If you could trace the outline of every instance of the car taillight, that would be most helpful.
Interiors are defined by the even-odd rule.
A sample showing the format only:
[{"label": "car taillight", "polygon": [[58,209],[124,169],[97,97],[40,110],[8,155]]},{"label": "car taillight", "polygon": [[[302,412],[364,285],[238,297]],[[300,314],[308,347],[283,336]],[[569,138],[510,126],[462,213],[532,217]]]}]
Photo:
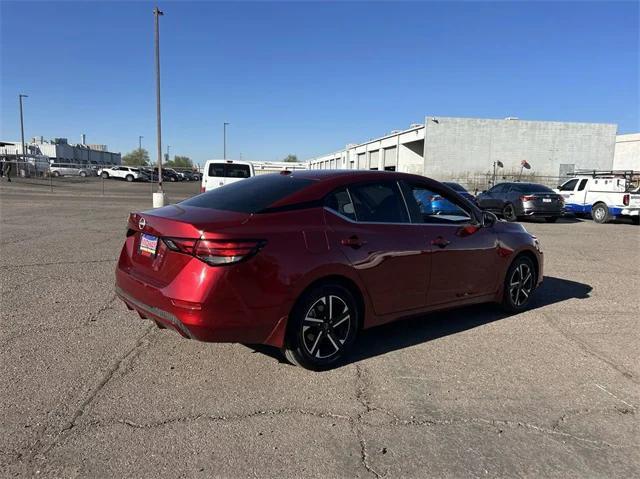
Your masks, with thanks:
[{"label": "car taillight", "polygon": [[534,195],[523,195],[519,198],[523,201],[532,201],[536,199],[536,196]]},{"label": "car taillight", "polygon": [[629,194],[625,194],[623,197],[623,205],[628,206],[630,203],[630,196]]},{"label": "car taillight", "polygon": [[203,186],[201,186],[200,191],[202,193],[206,192],[205,191],[205,187]]},{"label": "car taillight", "polygon": [[163,238],[164,242],[170,250],[176,251],[194,256],[210,265],[224,265],[236,263],[248,258],[258,252],[266,243],[262,240],[205,240],[174,238]]}]

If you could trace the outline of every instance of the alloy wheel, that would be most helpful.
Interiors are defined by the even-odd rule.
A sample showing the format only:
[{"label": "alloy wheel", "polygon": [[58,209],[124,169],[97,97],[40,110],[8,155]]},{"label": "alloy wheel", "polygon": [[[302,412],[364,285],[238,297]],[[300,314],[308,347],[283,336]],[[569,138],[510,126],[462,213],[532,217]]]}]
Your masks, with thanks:
[{"label": "alloy wheel", "polygon": [[507,221],[511,222],[517,220],[516,216],[514,206],[510,204],[507,204],[503,209],[503,216]]},{"label": "alloy wheel", "polygon": [[516,307],[523,305],[529,298],[533,289],[533,273],[529,265],[525,263],[521,263],[514,269],[509,282],[509,293],[511,300]]},{"label": "alloy wheel", "polygon": [[302,345],[310,357],[321,359],[327,359],[340,353],[348,339],[352,326],[352,319],[353,315],[345,301],[337,295],[326,295],[314,302],[307,312],[302,322]]}]

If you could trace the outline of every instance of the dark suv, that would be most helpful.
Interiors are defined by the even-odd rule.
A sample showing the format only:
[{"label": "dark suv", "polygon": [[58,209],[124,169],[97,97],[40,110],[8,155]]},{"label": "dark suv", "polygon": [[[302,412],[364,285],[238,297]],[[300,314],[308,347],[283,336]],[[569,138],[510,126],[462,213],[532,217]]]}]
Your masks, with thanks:
[{"label": "dark suv", "polygon": [[514,221],[526,217],[542,217],[548,222],[554,222],[564,214],[564,202],[562,197],[546,186],[534,183],[506,182],[495,185],[490,189],[479,194],[476,199],[479,207],[502,215],[506,221]]}]

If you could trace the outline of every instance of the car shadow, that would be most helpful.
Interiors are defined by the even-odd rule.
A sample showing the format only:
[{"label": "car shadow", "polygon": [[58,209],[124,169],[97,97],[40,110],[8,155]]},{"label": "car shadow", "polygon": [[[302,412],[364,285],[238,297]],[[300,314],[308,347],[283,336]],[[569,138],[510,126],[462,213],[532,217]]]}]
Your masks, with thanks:
[{"label": "car shadow", "polygon": [[[341,363],[337,368],[363,360],[461,332],[513,316],[500,310],[499,306],[492,304],[482,304],[417,316],[362,331],[346,361]],[[535,293],[529,306],[529,310],[535,309],[572,299],[584,299],[589,297],[592,287],[586,284],[555,277],[545,277],[543,283]],[[264,354],[288,365],[278,348],[264,345],[248,345],[254,352]]]}]

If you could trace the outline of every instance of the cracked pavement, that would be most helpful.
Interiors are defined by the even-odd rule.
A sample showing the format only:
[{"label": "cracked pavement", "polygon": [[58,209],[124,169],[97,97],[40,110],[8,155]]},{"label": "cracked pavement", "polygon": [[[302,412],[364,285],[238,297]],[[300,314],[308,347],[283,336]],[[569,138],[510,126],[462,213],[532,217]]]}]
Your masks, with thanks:
[{"label": "cracked pavement", "polygon": [[[207,344],[186,340],[167,330],[159,330],[127,309],[113,295],[113,270],[123,240],[127,212],[150,207],[149,185],[112,182],[109,197],[87,194],[73,196],[73,187],[50,194],[30,186],[0,184],[0,350],[2,369],[0,424],[0,476],[85,477],[462,477],[640,477],[640,376],[638,312],[640,308],[640,228],[626,223],[598,225],[590,221],[525,224],[540,239],[545,253],[545,284],[536,294],[531,310],[508,318],[489,305],[461,309],[395,323],[362,333],[349,365],[324,373],[312,373],[286,364],[274,349],[236,344]],[[167,185],[174,200],[198,191],[195,184]]]}]

